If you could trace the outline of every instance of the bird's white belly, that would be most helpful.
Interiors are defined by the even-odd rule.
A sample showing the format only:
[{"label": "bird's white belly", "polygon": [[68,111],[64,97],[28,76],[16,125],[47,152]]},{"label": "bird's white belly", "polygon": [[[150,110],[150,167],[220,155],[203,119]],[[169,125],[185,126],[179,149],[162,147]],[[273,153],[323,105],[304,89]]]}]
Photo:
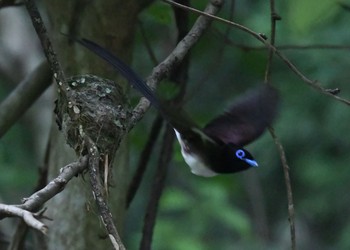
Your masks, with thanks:
[{"label": "bird's white belly", "polygon": [[186,146],[183,141],[180,134],[174,128],[176,135],[181,147],[181,152],[184,159],[191,169],[191,172],[196,175],[206,177],[211,177],[217,175],[217,173],[216,173],[206,166],[201,159],[194,154],[187,153],[185,149]]}]

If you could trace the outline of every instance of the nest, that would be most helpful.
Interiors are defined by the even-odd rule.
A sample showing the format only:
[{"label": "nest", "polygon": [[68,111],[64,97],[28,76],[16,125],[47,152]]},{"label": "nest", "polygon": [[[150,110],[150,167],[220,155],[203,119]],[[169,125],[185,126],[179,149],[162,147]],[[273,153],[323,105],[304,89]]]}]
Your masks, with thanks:
[{"label": "nest", "polygon": [[84,137],[87,136],[94,142],[101,154],[108,154],[111,160],[123,136],[127,131],[130,114],[126,99],[120,86],[113,81],[105,79],[92,75],[73,76],[67,80],[68,86],[64,94],[60,93],[59,98],[56,104],[56,112],[58,120],[66,139],[66,142],[75,150],[78,155],[85,155]]}]

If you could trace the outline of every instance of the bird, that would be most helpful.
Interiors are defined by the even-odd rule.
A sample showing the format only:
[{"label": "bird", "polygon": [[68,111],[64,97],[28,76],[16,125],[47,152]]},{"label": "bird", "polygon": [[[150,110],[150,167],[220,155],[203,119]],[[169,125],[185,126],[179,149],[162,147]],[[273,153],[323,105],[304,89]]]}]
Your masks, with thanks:
[{"label": "bird", "polygon": [[262,135],[266,128],[271,125],[277,115],[279,100],[279,92],[270,84],[264,84],[242,95],[235,100],[224,113],[215,118],[201,129],[184,111],[176,109],[170,106],[160,98],[157,95],[138,74],[120,59],[107,50],[96,43],[84,38],[74,40],[85,47],[109,63],[118,72],[154,106],[175,131],[176,136],[181,148],[181,153],[185,161],[190,168],[193,174],[204,177],[211,177],[221,174],[227,174],[234,173],[258,167],[258,163],[253,157],[251,153],[243,147],[252,142]]}]

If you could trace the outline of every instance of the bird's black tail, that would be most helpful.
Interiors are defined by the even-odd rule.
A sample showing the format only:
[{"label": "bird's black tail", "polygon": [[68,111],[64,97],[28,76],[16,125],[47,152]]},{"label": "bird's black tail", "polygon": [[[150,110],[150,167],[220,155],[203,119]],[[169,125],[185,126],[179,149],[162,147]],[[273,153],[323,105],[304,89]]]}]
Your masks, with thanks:
[{"label": "bird's black tail", "polygon": [[183,112],[181,108],[174,109],[165,105],[140,77],[125,63],[102,47],[95,43],[86,39],[78,39],[70,38],[77,42],[90,50],[100,57],[107,61],[109,63],[124,77],[130,82],[132,86],[138,90],[143,95],[152,103],[169,123],[180,132],[184,130],[184,128],[191,128],[195,126],[190,118]]},{"label": "bird's black tail", "polygon": [[99,45],[89,40],[85,39],[73,39],[93,52],[97,55],[102,58],[108,62],[121,74],[132,84],[132,86],[142,93],[156,108],[160,109],[160,102],[158,98],[157,98],[155,94],[141,78],[126,64],[118,58]]}]

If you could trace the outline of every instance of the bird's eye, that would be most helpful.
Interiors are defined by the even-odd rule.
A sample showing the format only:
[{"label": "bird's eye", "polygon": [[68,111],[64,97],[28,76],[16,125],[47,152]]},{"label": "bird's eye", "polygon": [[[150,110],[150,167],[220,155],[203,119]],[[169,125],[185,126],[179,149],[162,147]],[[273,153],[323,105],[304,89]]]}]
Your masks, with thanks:
[{"label": "bird's eye", "polygon": [[242,159],[244,156],[245,158],[245,152],[242,150],[240,149],[236,151],[236,154],[237,158]]}]

